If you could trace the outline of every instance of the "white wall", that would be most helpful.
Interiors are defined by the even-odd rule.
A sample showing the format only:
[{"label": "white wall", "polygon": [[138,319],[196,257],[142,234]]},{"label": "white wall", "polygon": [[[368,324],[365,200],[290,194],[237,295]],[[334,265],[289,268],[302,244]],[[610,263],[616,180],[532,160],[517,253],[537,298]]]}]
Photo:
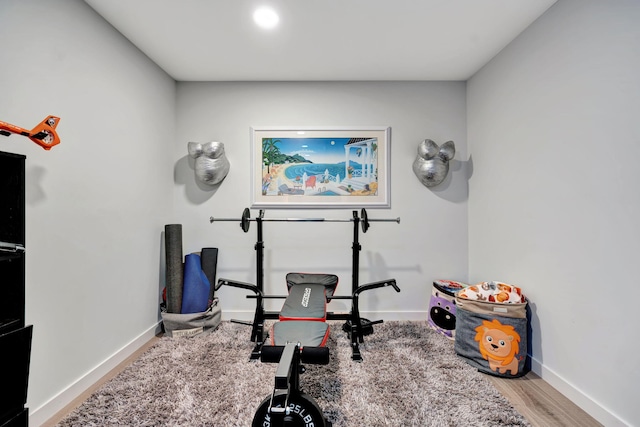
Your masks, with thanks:
[{"label": "white wall", "polygon": [[640,3],[634,0],[610,2],[575,0],[560,0],[468,82],[468,136],[474,174],[470,180],[469,223],[470,281],[501,280],[522,285],[530,300],[532,308],[534,370],[606,425],[640,425],[638,349],[636,308],[640,293],[637,281],[638,254],[640,250],[640,203],[638,159],[640,155]]},{"label": "white wall", "polygon": [[158,320],[159,259],[162,227],[171,217],[172,167],[167,149],[174,143],[175,82],[136,49],[83,2],[78,0],[3,0],[0,4],[0,34],[3,62],[0,73],[0,120],[31,128],[50,113],[62,117],[58,129],[62,143],[47,152],[22,136],[0,137],[0,150],[26,154],[27,246],[26,322],[34,325],[32,359],[27,403],[32,412],[32,425],[37,425],[58,409],[55,404],[41,408],[61,393],[69,392],[75,397],[77,383],[85,374],[96,371],[102,362],[138,338],[152,335]]},{"label": "white wall", "polygon": [[[219,247],[219,276],[255,283],[255,225],[246,234],[241,231],[239,223],[209,222],[209,216],[240,218],[243,208],[250,206],[250,126],[388,126],[392,127],[391,146],[391,209],[368,209],[369,218],[401,218],[401,224],[372,222],[369,231],[361,236],[361,283],[394,277],[402,290],[398,295],[390,287],[362,294],[362,311],[382,313],[385,318],[426,319],[431,280],[444,277],[466,280],[467,266],[467,183],[465,171],[466,145],[465,86],[463,82],[436,82],[216,83],[183,83],[178,83],[177,110],[177,137],[172,149],[177,184],[174,199],[176,219],[182,223],[185,253],[208,246]],[[265,288],[268,293],[283,294],[285,290],[285,273],[293,271],[336,273],[340,277],[339,294],[350,294],[352,223],[313,223],[269,222],[264,225],[265,257]],[[423,186],[413,174],[412,166],[418,143],[428,137],[439,143],[454,139],[457,150],[450,177],[441,187],[431,190]],[[197,183],[187,151],[187,142],[217,140],[224,143],[232,167],[225,180],[216,188],[203,189]],[[244,299],[245,291],[223,287],[219,293],[225,317],[250,318],[255,301]],[[351,210],[268,210],[265,216],[269,218],[301,217],[352,218]],[[328,308],[335,311],[350,310],[344,302],[333,301]],[[258,216],[258,210],[252,210],[252,217]],[[283,303],[275,300],[276,309]]]}]

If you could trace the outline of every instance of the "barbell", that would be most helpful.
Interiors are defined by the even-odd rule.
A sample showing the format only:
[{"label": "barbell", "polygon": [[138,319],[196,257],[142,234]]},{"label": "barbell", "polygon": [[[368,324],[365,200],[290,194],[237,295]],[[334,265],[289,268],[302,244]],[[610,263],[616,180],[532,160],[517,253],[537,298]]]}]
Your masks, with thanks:
[{"label": "barbell", "polygon": [[[393,219],[369,219],[366,211],[363,207],[361,210],[361,218],[358,218],[354,212],[354,218],[346,219],[307,218],[263,218],[263,210],[260,211],[260,221],[265,222],[352,222],[358,219],[361,221],[361,227],[363,232],[366,233],[370,226],[369,222],[393,222],[400,223],[400,217]],[[235,222],[239,222],[242,229],[246,234],[250,227],[250,222],[259,220],[256,218],[250,218],[250,212],[249,208],[244,208],[241,218],[220,218],[210,217],[210,223],[226,221]]]}]

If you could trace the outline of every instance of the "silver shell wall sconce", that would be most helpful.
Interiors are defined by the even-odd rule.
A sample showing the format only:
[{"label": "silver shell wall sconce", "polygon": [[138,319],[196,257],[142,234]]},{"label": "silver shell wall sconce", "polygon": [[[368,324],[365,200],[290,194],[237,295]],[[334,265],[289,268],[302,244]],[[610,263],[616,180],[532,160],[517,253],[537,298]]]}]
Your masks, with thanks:
[{"label": "silver shell wall sconce", "polygon": [[413,164],[413,171],[422,184],[428,187],[433,187],[441,183],[447,176],[449,169],[449,161],[455,156],[455,145],[453,141],[449,141],[439,146],[433,141],[429,139],[426,139],[418,145],[418,152]]},{"label": "silver shell wall sconce", "polygon": [[228,173],[230,168],[230,164],[226,156],[225,151],[224,144],[216,141],[202,143],[194,142],[188,142],[188,150],[190,157],[195,158],[195,174],[198,179],[204,183],[210,185],[214,185],[219,183],[225,178]]}]

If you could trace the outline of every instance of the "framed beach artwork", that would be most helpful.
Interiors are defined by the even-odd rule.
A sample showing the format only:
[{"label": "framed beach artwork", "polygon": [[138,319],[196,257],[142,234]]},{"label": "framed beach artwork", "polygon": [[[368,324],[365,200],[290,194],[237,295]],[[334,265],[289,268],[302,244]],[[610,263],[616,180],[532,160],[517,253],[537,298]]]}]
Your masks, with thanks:
[{"label": "framed beach artwork", "polygon": [[251,127],[251,134],[251,184],[252,208],[337,208],[390,207],[390,127]]}]

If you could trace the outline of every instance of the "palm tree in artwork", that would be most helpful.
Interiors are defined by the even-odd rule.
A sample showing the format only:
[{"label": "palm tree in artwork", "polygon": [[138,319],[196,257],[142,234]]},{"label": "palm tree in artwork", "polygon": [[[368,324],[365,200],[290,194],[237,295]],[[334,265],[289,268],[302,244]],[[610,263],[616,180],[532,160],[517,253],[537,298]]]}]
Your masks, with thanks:
[{"label": "palm tree in artwork", "polygon": [[277,143],[282,142],[278,139],[268,138],[262,138],[262,152],[263,162],[267,167],[267,173],[270,173],[270,166],[274,161],[277,156],[281,154],[279,148],[277,147]]}]

